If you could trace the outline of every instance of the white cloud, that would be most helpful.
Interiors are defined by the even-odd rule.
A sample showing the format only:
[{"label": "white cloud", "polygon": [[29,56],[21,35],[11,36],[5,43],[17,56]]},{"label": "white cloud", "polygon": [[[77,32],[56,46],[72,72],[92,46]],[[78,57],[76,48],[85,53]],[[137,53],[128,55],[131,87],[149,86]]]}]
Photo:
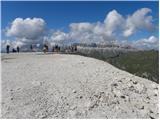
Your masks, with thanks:
[{"label": "white cloud", "polygon": [[44,33],[45,27],[45,23],[43,19],[39,18],[32,18],[34,19],[28,18],[25,19],[21,18],[16,18],[11,24],[11,25],[7,30],[6,34],[7,36],[11,36],[19,38],[34,39],[36,39]]},{"label": "white cloud", "polygon": [[151,13],[151,9],[147,8],[143,8],[141,9],[140,9],[135,12],[130,16],[128,16],[128,18],[126,20],[125,29],[123,33],[123,35],[127,37],[132,35],[133,34],[138,30],[141,29],[151,31],[155,28],[154,27],[152,23],[153,19],[152,21],[152,16],[147,15],[150,13]]},{"label": "white cloud", "polygon": [[70,31],[69,33],[65,33],[61,31],[58,31],[54,32],[50,38],[50,41],[55,43],[59,43],[68,44],[76,42],[77,43],[91,43],[93,42],[98,43],[103,42],[106,40],[104,39],[110,40],[112,39],[108,37],[103,29],[105,29],[101,27],[100,23],[87,23],[83,22],[85,23],[74,23],[70,24]]},{"label": "white cloud", "polygon": [[[32,18],[34,19],[28,18],[24,19],[20,18],[16,18],[11,24],[11,25],[7,30],[5,35],[10,36],[15,38],[15,45],[23,46],[24,45],[39,44],[43,44],[45,43],[50,45],[61,44],[81,43],[110,43],[123,44],[122,40],[126,39],[130,36],[137,32],[139,30],[143,30],[152,31],[154,28],[152,17],[148,14],[151,13],[151,9],[147,8],[143,8],[136,11],[131,15],[125,16],[123,16],[115,10],[110,11],[106,16],[106,17],[103,22],[98,22],[100,21],[93,23],[87,22],[75,23],[71,23],[69,26],[70,29],[68,33],[59,30],[55,31],[54,31],[50,36],[48,32],[48,36],[44,36],[45,30],[45,26],[46,24],[44,20],[40,18]],[[144,43],[142,44],[146,44],[150,41],[154,42],[153,41],[153,35],[152,38],[138,41],[135,42],[134,45],[137,45],[140,41]],[[156,44],[154,43],[149,43],[151,44]]]},{"label": "white cloud", "polygon": [[94,26],[90,23],[86,22],[82,22],[84,23],[71,23],[70,25],[71,31],[85,32],[87,31],[87,32],[92,30]]},{"label": "white cloud", "polygon": [[105,27],[108,34],[108,35],[112,35],[113,33],[114,32],[118,30],[121,30],[123,28],[125,21],[122,15],[119,14],[116,10],[112,10],[112,11],[108,13],[105,20],[104,21]]},{"label": "white cloud", "polygon": [[36,44],[41,43],[39,44],[43,43],[43,36],[45,32],[45,26],[46,24],[44,20],[40,18],[25,18],[27,19],[20,18],[16,18],[6,30],[6,36],[11,37],[13,38],[11,46],[14,47],[20,46],[19,47],[27,45]]},{"label": "white cloud", "polygon": [[66,33],[59,31],[57,31],[53,33],[51,37],[51,40],[56,41],[61,41],[69,39],[69,35]]},{"label": "white cloud", "polygon": [[132,35],[138,31],[136,30],[145,30],[149,31],[153,30],[154,27],[152,23],[152,16],[147,15],[151,12],[151,10],[147,8],[143,8],[134,12],[133,14],[126,17],[124,17],[119,13],[115,10],[110,11],[106,16],[104,22],[91,23],[87,22],[77,23],[71,23],[70,26],[70,32],[68,33],[60,32],[55,32],[51,37],[53,41],[63,41],[68,40],[72,41],[75,40],[75,42],[90,43],[94,42],[97,43],[103,42],[110,43],[116,41],[120,41],[117,39],[122,39],[118,36],[124,37],[128,37]]},{"label": "white cloud", "polygon": [[144,49],[158,49],[159,45],[159,41],[158,38],[154,37],[156,36],[151,36],[148,38],[144,38],[133,42],[133,46]]},{"label": "white cloud", "polygon": [[56,44],[68,44],[71,40],[70,39],[70,35],[68,33],[64,33],[64,32],[58,30],[58,31],[53,32],[53,34],[49,37],[47,37],[48,41],[49,41],[51,46],[55,45]]}]

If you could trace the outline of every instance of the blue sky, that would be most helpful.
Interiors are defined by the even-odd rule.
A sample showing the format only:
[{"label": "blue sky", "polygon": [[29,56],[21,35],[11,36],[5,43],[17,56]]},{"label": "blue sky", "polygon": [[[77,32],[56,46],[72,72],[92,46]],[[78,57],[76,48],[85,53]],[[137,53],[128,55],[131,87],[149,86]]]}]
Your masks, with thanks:
[{"label": "blue sky", "polygon": [[[24,19],[27,18],[31,18],[35,17],[44,19],[45,20],[47,29],[60,30],[67,32],[69,31],[69,25],[72,23],[86,22],[95,23],[98,21],[103,22],[107,14],[114,9],[119,13],[125,17],[132,14],[137,10],[141,8],[148,8],[152,10],[153,23],[158,27],[158,2],[153,2],[149,1],[147,2],[141,1],[143,2],[136,1],[128,2],[124,1],[124,2],[121,1],[117,2],[113,1],[111,2],[107,1],[99,2],[93,1],[95,2],[88,2],[84,1],[74,2],[73,1],[69,2],[65,1],[65,2],[60,1],[62,2],[51,1],[45,2],[41,1],[37,2],[33,1],[22,2],[18,2],[14,1],[15,2],[10,2],[4,1],[6,2],[2,2],[2,29],[4,29],[9,26],[11,22],[15,19],[19,17]],[[158,37],[158,30],[157,30],[153,32],[152,33],[144,31],[140,31],[128,38],[129,40],[133,40],[145,37],[148,37],[152,35]],[[2,34],[2,39],[6,39],[6,35]]]},{"label": "blue sky", "polygon": [[85,1],[79,2],[56,2],[50,1],[46,2],[40,1],[42,2],[27,1],[29,2],[2,2],[2,28],[4,28],[17,17],[25,18],[30,17],[30,18],[34,17],[38,17],[42,18],[46,21],[47,25],[47,27],[55,29],[63,28],[62,29],[66,30],[68,29],[68,25],[73,22],[92,22],[103,21],[109,11],[116,9],[120,14],[125,15],[131,14],[135,11],[140,8],[146,7],[152,9],[152,14],[157,20],[158,23],[158,2],[135,2],[137,1],[131,2],[122,1],[116,2],[111,2],[107,1],[97,2],[96,1],[90,2],[83,2]]}]

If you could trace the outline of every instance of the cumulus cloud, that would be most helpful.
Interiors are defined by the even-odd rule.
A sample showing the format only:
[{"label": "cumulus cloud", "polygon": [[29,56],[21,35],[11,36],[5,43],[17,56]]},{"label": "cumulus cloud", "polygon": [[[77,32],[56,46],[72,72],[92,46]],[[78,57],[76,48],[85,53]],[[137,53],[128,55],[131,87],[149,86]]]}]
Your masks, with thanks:
[{"label": "cumulus cloud", "polygon": [[100,43],[104,42],[107,43],[112,43],[116,41],[122,37],[128,37],[132,35],[138,31],[136,30],[143,30],[152,31],[154,28],[154,26],[152,22],[152,16],[149,15],[150,12],[151,14],[151,9],[147,8],[141,8],[133,13],[132,15],[129,15],[126,17],[123,16],[115,10],[110,11],[106,16],[106,17],[103,22],[89,23],[90,22],[72,23],[70,25],[70,32],[68,33],[61,32],[59,31],[52,35],[52,41],[60,41],[71,40],[69,41],[75,40],[75,42],[88,43],[93,43],[91,42]]},{"label": "cumulus cloud", "polygon": [[133,42],[133,46],[143,49],[158,49],[159,45],[159,41],[157,37],[153,36],[148,37],[150,38],[144,38]]},{"label": "cumulus cloud", "polygon": [[71,41],[70,38],[69,34],[61,31],[60,30],[56,30],[58,31],[53,32],[51,36],[47,36],[46,39],[46,41],[48,41],[52,47],[53,46],[56,44],[62,44],[60,45],[65,44],[66,44],[70,42]]},{"label": "cumulus cloud", "polygon": [[105,20],[104,21],[105,27],[108,34],[110,35],[114,34],[112,33],[118,30],[121,29],[122,29],[125,23],[125,20],[122,15],[119,14],[116,10],[112,10],[112,11],[107,14],[109,15],[107,15]]},{"label": "cumulus cloud", "polygon": [[[127,39],[138,31],[141,30],[151,31],[154,30],[155,26],[153,24],[153,20],[151,14],[150,16],[151,10],[152,9],[146,8],[141,8],[133,13],[133,14],[126,16],[121,15],[118,11],[114,10],[110,11],[106,16],[106,17],[103,22],[99,22],[92,23],[88,22],[72,23],[69,26],[69,32],[65,32],[58,30],[54,31],[50,36],[48,32],[47,36],[44,35],[45,31],[45,26],[46,24],[44,20],[40,18],[32,18],[34,19],[28,18],[24,19],[20,18],[16,18],[7,29],[6,32],[6,36],[10,36],[15,38],[15,44],[16,42],[18,43],[14,45],[19,45],[21,46],[31,44],[47,44],[50,46],[52,46],[56,44],[62,44],[83,43],[106,43],[113,44],[111,43],[121,44],[125,42],[121,40]],[[139,43],[142,42],[145,44],[149,43],[149,39],[141,40],[135,42],[134,45],[138,46]],[[127,42],[124,43],[127,44]],[[147,42],[145,41],[148,40]],[[154,44],[156,43],[151,43]]]},{"label": "cumulus cloud", "polygon": [[82,22],[84,23],[71,23],[70,25],[71,31],[85,32],[91,31],[94,26],[90,23],[86,22]]},{"label": "cumulus cloud", "polygon": [[56,31],[56,33],[55,31],[51,37],[51,40],[56,41],[61,41],[69,39],[69,34],[65,33],[61,31]]},{"label": "cumulus cloud", "polygon": [[45,25],[46,25],[45,21],[41,18],[25,18],[27,19],[20,18],[16,18],[6,30],[6,36],[11,37],[13,37],[11,38],[15,40],[12,42],[12,46],[19,46],[35,44],[42,43],[43,41],[43,36],[45,32]]},{"label": "cumulus cloud", "polygon": [[105,26],[101,25],[101,23],[90,23],[85,22],[81,23],[72,23],[68,26],[70,26],[70,32],[68,33],[63,32],[58,30],[59,31],[53,32],[53,34],[47,39],[53,44],[64,44],[81,43],[94,43],[92,42],[97,43],[104,42],[106,40],[111,41],[111,37],[107,36],[103,27]]},{"label": "cumulus cloud", "polygon": [[45,27],[45,23],[43,19],[39,18],[32,18],[34,19],[28,18],[25,19],[21,18],[16,18],[11,24],[11,25],[7,30],[6,35],[8,36],[12,36],[20,38],[32,39],[36,39],[37,38],[42,34],[44,33]]},{"label": "cumulus cloud", "polygon": [[127,37],[130,36],[136,32],[137,30],[141,29],[145,29],[149,31],[151,31],[155,28],[154,27],[152,23],[153,19],[152,21],[152,16],[147,15],[150,13],[151,13],[151,9],[147,8],[144,8],[140,9],[135,12],[130,16],[128,16],[128,18],[126,20],[125,27],[125,31],[124,29],[123,35]]},{"label": "cumulus cloud", "polygon": [[70,31],[69,36],[70,40],[82,43],[86,43],[97,42],[101,42],[102,34],[103,30],[101,30],[100,26],[99,28],[95,28],[97,27],[97,24],[95,23],[90,23],[84,22],[82,23],[72,23],[70,26]]}]

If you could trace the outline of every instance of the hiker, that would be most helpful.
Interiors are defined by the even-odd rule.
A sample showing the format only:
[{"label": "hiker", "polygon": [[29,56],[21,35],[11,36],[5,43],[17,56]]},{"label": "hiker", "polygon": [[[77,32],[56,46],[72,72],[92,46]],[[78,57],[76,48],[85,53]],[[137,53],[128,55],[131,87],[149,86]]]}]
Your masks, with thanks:
[{"label": "hiker", "polygon": [[19,46],[17,46],[17,51],[19,54]]},{"label": "hiker", "polygon": [[46,53],[47,51],[45,47],[43,47],[43,52]]},{"label": "hiker", "polygon": [[58,52],[58,45],[55,45],[55,51]]},{"label": "hiker", "polygon": [[54,52],[54,48],[55,49],[53,45],[52,52]]},{"label": "hiker", "polygon": [[45,47],[48,53],[48,46],[46,44]]},{"label": "hiker", "polygon": [[75,46],[74,50],[77,51],[77,46]]},{"label": "hiker", "polygon": [[58,52],[60,52],[60,45],[58,48]]},{"label": "hiker", "polygon": [[71,46],[71,52],[75,51],[74,50],[73,46]]},{"label": "hiker", "polygon": [[33,50],[33,46],[31,44],[30,48],[32,52]]},{"label": "hiker", "polygon": [[43,52],[45,53],[48,52],[48,46],[45,44],[43,48]]},{"label": "hiker", "polygon": [[14,53],[17,51],[13,48],[12,51]]},{"label": "hiker", "polygon": [[8,45],[7,44],[6,49],[6,50],[9,55],[9,50],[10,46]]},{"label": "hiker", "polygon": [[71,51],[71,47],[69,45],[68,49],[68,53],[72,52]]}]

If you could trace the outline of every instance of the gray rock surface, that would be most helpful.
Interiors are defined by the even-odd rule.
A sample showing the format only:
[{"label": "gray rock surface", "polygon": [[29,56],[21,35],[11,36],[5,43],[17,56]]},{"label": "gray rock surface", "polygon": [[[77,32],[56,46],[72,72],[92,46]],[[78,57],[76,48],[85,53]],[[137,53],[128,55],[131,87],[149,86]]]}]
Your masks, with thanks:
[{"label": "gray rock surface", "polygon": [[124,71],[120,70],[109,64],[105,62],[96,59],[74,55],[47,54],[45,55],[41,53],[23,53],[19,54],[2,54],[2,118],[158,118],[159,114],[158,109],[158,84],[152,82],[146,79],[141,78],[128,73]]}]

